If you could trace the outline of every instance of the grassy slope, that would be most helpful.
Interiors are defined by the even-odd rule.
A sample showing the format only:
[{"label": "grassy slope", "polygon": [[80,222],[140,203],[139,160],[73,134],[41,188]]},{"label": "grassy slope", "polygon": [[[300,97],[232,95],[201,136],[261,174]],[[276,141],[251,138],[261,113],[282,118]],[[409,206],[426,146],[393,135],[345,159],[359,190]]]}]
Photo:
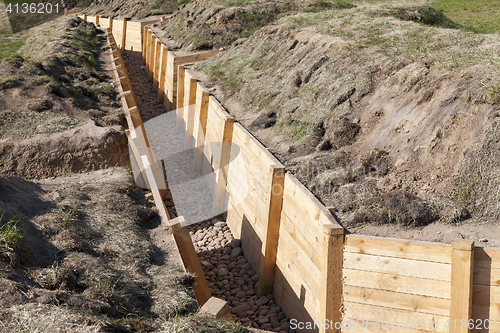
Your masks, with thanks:
[{"label": "grassy slope", "polygon": [[500,1],[482,0],[439,0],[431,3],[434,8],[442,10],[450,18],[456,22],[462,24],[472,31],[476,31],[482,33],[500,33]]}]

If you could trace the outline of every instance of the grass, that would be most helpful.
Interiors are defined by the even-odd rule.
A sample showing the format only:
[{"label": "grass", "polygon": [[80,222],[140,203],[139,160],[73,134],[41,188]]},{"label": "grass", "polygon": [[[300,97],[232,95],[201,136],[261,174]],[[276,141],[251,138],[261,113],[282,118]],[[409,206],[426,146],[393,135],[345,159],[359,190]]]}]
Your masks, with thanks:
[{"label": "grass", "polygon": [[482,0],[438,0],[431,3],[430,5],[438,10],[442,10],[444,14],[454,21],[465,26],[468,30],[479,33],[500,33],[500,1]]},{"label": "grass", "polygon": [[[11,219],[4,225],[0,229],[0,245],[6,250],[11,251],[15,251],[16,249],[20,249],[23,245],[23,238],[25,234],[20,227],[18,227],[19,220]],[[2,221],[3,215],[0,218],[0,222]]]},{"label": "grass", "polygon": [[0,30],[0,64],[4,59],[12,57],[17,54],[17,52],[25,43],[24,39],[18,37],[10,31],[10,29],[4,28]]}]

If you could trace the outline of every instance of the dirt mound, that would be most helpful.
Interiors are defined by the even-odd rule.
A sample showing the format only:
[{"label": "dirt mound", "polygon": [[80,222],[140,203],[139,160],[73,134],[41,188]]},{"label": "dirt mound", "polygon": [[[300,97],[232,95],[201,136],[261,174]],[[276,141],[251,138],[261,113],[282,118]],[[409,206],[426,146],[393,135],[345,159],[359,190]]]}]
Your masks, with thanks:
[{"label": "dirt mound", "polygon": [[18,142],[0,140],[0,172],[19,176],[30,179],[36,179],[66,175],[77,172],[86,172],[108,167],[128,165],[128,149],[127,140],[123,132],[118,128],[98,127],[93,121],[89,121],[86,125],[60,133],[49,135],[39,135],[32,138]]},{"label": "dirt mound", "polygon": [[[43,328],[52,331],[67,330],[68,323],[79,322],[78,332],[108,327],[122,328],[125,333],[141,326],[144,332],[153,328],[157,329],[173,316],[194,310],[196,304],[192,292],[182,281],[191,281],[178,264],[177,259],[167,252],[168,246],[161,248],[152,242],[148,230],[159,227],[158,217],[144,197],[144,192],[137,192],[130,176],[125,170],[115,169],[63,178],[47,179],[34,184],[12,176],[0,175],[0,214],[5,213],[0,227],[9,223],[10,216],[18,216],[20,241],[25,247],[32,250],[37,263],[8,261],[6,256],[0,255],[0,319],[5,332],[33,331]],[[2,232],[0,236],[0,254],[11,252],[11,257],[20,254],[4,245]],[[142,318],[160,318],[155,323]]]},{"label": "dirt mound", "polygon": [[[470,157],[478,154],[478,148],[493,145],[494,138],[482,144],[484,137],[496,138],[494,115],[498,109],[498,67],[488,60],[499,51],[500,40],[498,35],[478,35],[461,30],[443,29],[400,20],[386,15],[373,15],[378,5],[362,8],[324,11],[316,14],[300,14],[282,19],[275,25],[262,28],[249,38],[219,56],[200,63],[197,68],[206,75],[205,83],[244,124],[254,129],[254,133],[328,205],[337,210],[338,217],[347,224],[360,218],[354,218],[355,212],[366,213],[366,220],[381,220],[413,225],[427,224],[439,217],[442,222],[461,221],[467,218],[482,219],[483,211],[478,205],[483,200],[478,191],[492,193],[486,200],[491,213],[495,210],[494,177],[489,171],[485,173]],[[388,211],[397,211],[398,205],[406,206],[406,212],[395,218]],[[491,170],[495,169],[496,150],[489,149]],[[369,198],[381,198],[384,207],[370,205]],[[461,175],[461,185],[456,186],[460,173],[475,174],[475,181]],[[385,200],[395,190],[409,193]],[[371,218],[379,212],[383,218]],[[404,13],[409,13],[414,9],[406,8]],[[487,157],[486,148],[481,148]]]}]

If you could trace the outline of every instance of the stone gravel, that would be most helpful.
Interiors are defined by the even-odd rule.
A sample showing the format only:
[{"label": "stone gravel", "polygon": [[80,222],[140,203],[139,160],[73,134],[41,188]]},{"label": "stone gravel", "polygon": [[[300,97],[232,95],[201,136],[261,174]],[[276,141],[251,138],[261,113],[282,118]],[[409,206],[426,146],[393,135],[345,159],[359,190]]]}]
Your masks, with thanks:
[{"label": "stone gravel", "polygon": [[276,303],[272,294],[260,297],[256,296],[257,283],[259,279],[258,273],[254,271],[243,255],[240,240],[234,238],[226,222],[216,219],[188,227],[211,291],[212,295],[228,301],[232,312],[233,320],[243,325],[274,332],[286,333],[291,332],[289,320],[281,308]]}]

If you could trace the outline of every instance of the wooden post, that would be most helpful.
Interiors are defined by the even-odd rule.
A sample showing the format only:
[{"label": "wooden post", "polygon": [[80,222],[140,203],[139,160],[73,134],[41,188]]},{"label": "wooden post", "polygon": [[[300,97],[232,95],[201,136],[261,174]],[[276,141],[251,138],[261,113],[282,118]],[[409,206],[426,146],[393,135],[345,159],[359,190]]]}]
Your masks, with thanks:
[{"label": "wooden post", "polygon": [[176,117],[177,115],[176,122],[176,130],[180,132],[183,128],[183,123],[184,101],[184,85],[185,71],[185,67],[181,65],[180,64],[178,68],[177,87],[177,102]]},{"label": "wooden post", "polygon": [[87,18],[87,14],[83,14],[83,20],[87,21],[88,17]]},{"label": "wooden post", "polygon": [[157,164],[154,166],[150,164],[149,160],[147,155],[143,155],[141,158],[148,181],[150,188],[152,194],[157,208],[160,216],[167,224],[169,220],[169,215],[165,205],[163,201],[163,195],[161,194],[157,184],[155,176],[156,172],[154,172],[152,168],[155,167],[157,168],[159,166]]},{"label": "wooden post", "polygon": [[112,32],[113,26],[113,19],[114,18],[110,17],[109,16],[108,21],[109,30]]},{"label": "wooden post", "polygon": [[264,255],[260,262],[260,270],[259,274],[260,278],[257,289],[258,295],[262,296],[273,293],[274,278],[276,267],[276,259],[278,243],[281,215],[285,173],[285,168],[282,166],[271,166],[269,172],[268,178],[270,181],[265,200],[269,210],[266,215],[267,221],[262,221],[264,225],[268,225],[265,235],[265,239],[262,240],[262,252]]},{"label": "wooden post", "polygon": [[149,57],[149,78],[148,76],[149,81],[152,81],[153,80],[154,70],[155,57],[156,41],[156,36],[153,34],[151,34],[150,50]]},{"label": "wooden post", "polygon": [[199,104],[199,110],[194,113],[199,114],[198,125],[195,129],[195,133],[196,137],[194,157],[193,168],[195,172],[200,172],[202,167],[203,147],[204,147],[205,137],[207,122],[208,108],[209,98],[209,94],[198,82],[196,104],[197,109]]},{"label": "wooden post", "polygon": [[96,27],[99,27],[100,25],[100,18],[97,14],[95,17],[95,23]]},{"label": "wooden post", "polygon": [[184,117],[186,126],[185,141],[184,149],[187,150],[192,149],[194,140],[193,141],[194,132],[193,134],[194,125],[194,121],[196,98],[196,90],[198,81],[196,79],[192,79],[189,74],[189,78],[185,84],[185,93],[187,93],[184,99]]},{"label": "wooden post", "polygon": [[123,25],[122,38],[121,52],[124,53],[125,49],[126,41],[127,20],[124,19],[123,21]]},{"label": "wooden post", "polygon": [[[472,299],[473,275],[474,249],[474,241],[456,240],[453,243],[452,257],[451,278],[450,307],[450,333],[470,333],[468,325],[469,319],[471,319]],[[465,325],[461,325],[461,320],[466,320]]]},{"label": "wooden post", "polygon": [[219,165],[219,169],[215,171],[216,175],[215,184],[215,189],[213,207],[213,215],[216,216],[226,211],[225,202],[228,170],[228,166],[229,162],[232,138],[234,123],[234,118],[230,117],[226,117],[224,120],[224,124],[222,140],[221,145],[221,153]]},{"label": "wooden post", "polygon": [[171,229],[182,259],[184,266],[189,273],[195,275],[195,281],[193,288],[196,298],[200,307],[201,307],[211,298],[211,294],[205,276],[188,230],[180,226],[184,222],[184,218],[181,216],[174,219],[170,222]]},{"label": "wooden post", "polygon": [[216,318],[221,319],[232,320],[231,312],[229,306],[227,302],[221,299],[215,297],[211,297],[199,310],[200,314],[206,314]]},{"label": "wooden post", "polygon": [[145,33],[143,51],[143,65],[146,66],[146,73],[148,73],[149,69],[149,51],[150,35],[149,30],[146,26],[145,28]]},{"label": "wooden post", "polygon": [[160,72],[160,68],[162,44],[159,39],[156,39],[155,51],[154,62],[155,63],[153,77],[153,92],[157,92],[158,90],[159,78]]},{"label": "wooden post", "polygon": [[162,43],[161,61],[160,66],[160,70],[158,88],[158,98],[157,103],[162,104],[164,99],[165,91],[165,81],[166,71],[168,52],[168,48],[164,45]]},{"label": "wooden post", "polygon": [[[344,228],[331,224],[323,225],[324,237],[322,281],[322,289],[323,291],[321,299],[321,314],[320,318],[313,318],[316,320],[321,320],[326,319],[334,323],[341,322],[342,318],[341,312],[342,304],[342,274],[343,258],[344,236]],[[334,328],[326,330],[323,326],[319,332],[341,332]]]}]

